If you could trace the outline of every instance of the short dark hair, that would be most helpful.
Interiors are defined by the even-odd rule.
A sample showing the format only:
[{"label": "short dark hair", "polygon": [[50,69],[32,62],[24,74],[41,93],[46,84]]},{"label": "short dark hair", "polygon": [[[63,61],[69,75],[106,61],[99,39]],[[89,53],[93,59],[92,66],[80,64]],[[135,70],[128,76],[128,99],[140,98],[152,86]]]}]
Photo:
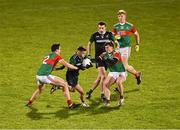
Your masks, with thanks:
[{"label": "short dark hair", "polygon": [[101,21],[97,24],[102,26],[103,25],[105,25],[106,27],[106,23],[104,21]]},{"label": "short dark hair", "polygon": [[79,51],[86,51],[86,49],[82,46],[81,46],[76,49]]},{"label": "short dark hair", "polygon": [[106,42],[104,46],[108,46],[108,45],[114,48],[114,46],[113,42]]},{"label": "short dark hair", "polygon": [[57,50],[58,48],[59,50],[60,44],[58,43],[56,43],[52,45],[51,48],[52,53],[53,52]]}]

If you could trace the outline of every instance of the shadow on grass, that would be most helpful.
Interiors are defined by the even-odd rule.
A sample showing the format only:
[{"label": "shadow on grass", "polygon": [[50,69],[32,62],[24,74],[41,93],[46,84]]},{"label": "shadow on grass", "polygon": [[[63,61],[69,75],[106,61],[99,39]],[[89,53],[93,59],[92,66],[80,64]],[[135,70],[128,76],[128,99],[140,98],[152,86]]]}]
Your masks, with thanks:
[{"label": "shadow on grass", "polygon": [[32,110],[25,115],[33,120],[37,120],[42,119],[42,117],[41,113],[38,113],[38,109],[37,109],[33,107],[30,107],[28,108]]},{"label": "shadow on grass", "polygon": [[[119,97],[119,93],[118,92],[114,92],[114,94],[112,91],[111,97],[111,101],[118,101]],[[141,89],[137,88],[135,89],[129,90],[124,92],[125,94],[125,99],[127,99],[128,98],[126,94],[129,93],[137,92]]]},{"label": "shadow on grass", "polygon": [[[46,117],[49,115],[53,115],[57,118],[62,119],[66,119],[70,117],[71,116],[77,115],[84,114],[87,116],[91,116],[95,114],[107,114],[109,112],[113,111],[120,110],[121,107],[117,106],[107,106],[109,107],[104,106],[102,100],[101,102],[100,98],[96,98],[92,99],[89,99],[90,105],[89,103],[90,107],[89,108],[85,108],[81,106],[80,108],[75,109],[71,110],[66,107],[64,107],[59,110],[55,112],[46,112],[48,113],[39,112],[37,111],[39,110],[33,107],[29,108],[32,110],[25,115],[33,120],[48,119],[53,118],[51,117]],[[111,100],[114,101],[118,101],[118,93],[113,93],[111,96]],[[125,93],[130,93],[139,91],[139,89],[137,87],[136,89],[125,91]],[[51,108],[51,106],[47,105],[47,108]],[[128,98],[126,97],[125,97],[126,99]]]}]

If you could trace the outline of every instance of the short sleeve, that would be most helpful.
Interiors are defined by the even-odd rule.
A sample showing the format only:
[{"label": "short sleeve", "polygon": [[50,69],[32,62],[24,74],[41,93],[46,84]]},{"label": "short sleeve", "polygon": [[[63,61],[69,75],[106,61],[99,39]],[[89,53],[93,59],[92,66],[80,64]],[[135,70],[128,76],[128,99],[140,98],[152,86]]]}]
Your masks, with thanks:
[{"label": "short sleeve", "polygon": [[110,39],[113,41],[115,41],[115,38],[112,32],[110,32]]},{"label": "short sleeve", "polygon": [[131,32],[134,33],[137,31],[135,26],[133,24]]},{"label": "short sleeve", "polygon": [[69,61],[69,63],[75,65],[76,64],[76,60],[75,60],[74,56],[72,56]]},{"label": "short sleeve", "polygon": [[94,34],[92,34],[89,41],[92,43],[95,41],[95,38]]},{"label": "short sleeve", "polygon": [[122,61],[121,58],[120,53],[116,52],[114,54],[114,58],[118,59],[118,61]]},{"label": "short sleeve", "polygon": [[61,59],[62,61],[62,57],[59,55],[56,56],[56,60],[58,63]]}]

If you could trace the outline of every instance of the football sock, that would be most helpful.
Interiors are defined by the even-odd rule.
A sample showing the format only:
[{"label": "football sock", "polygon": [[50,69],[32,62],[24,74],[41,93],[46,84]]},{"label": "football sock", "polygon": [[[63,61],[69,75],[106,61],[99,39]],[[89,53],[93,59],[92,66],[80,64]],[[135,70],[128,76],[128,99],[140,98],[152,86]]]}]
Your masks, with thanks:
[{"label": "football sock", "polygon": [[124,97],[125,96],[120,96],[120,99],[123,99]]},{"label": "football sock", "polygon": [[89,93],[92,93],[94,91],[91,89],[90,88]]},{"label": "football sock", "polygon": [[73,100],[67,100],[67,102],[69,107],[73,104],[72,101]]}]

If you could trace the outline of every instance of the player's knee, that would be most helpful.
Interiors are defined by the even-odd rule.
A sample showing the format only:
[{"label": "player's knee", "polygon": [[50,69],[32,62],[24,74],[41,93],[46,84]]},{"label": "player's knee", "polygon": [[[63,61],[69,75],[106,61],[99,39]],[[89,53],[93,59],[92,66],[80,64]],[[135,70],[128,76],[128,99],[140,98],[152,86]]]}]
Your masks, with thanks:
[{"label": "player's knee", "polygon": [[45,88],[44,86],[39,86],[38,90],[39,88],[39,93],[42,93]]},{"label": "player's knee", "polygon": [[84,94],[83,90],[82,92],[81,90],[80,95],[82,95],[83,97]]},{"label": "player's knee", "polygon": [[101,75],[100,77],[101,81],[105,79],[105,75]]},{"label": "player's knee", "polygon": [[105,81],[103,84],[103,88],[106,88],[108,86],[108,82]]}]

